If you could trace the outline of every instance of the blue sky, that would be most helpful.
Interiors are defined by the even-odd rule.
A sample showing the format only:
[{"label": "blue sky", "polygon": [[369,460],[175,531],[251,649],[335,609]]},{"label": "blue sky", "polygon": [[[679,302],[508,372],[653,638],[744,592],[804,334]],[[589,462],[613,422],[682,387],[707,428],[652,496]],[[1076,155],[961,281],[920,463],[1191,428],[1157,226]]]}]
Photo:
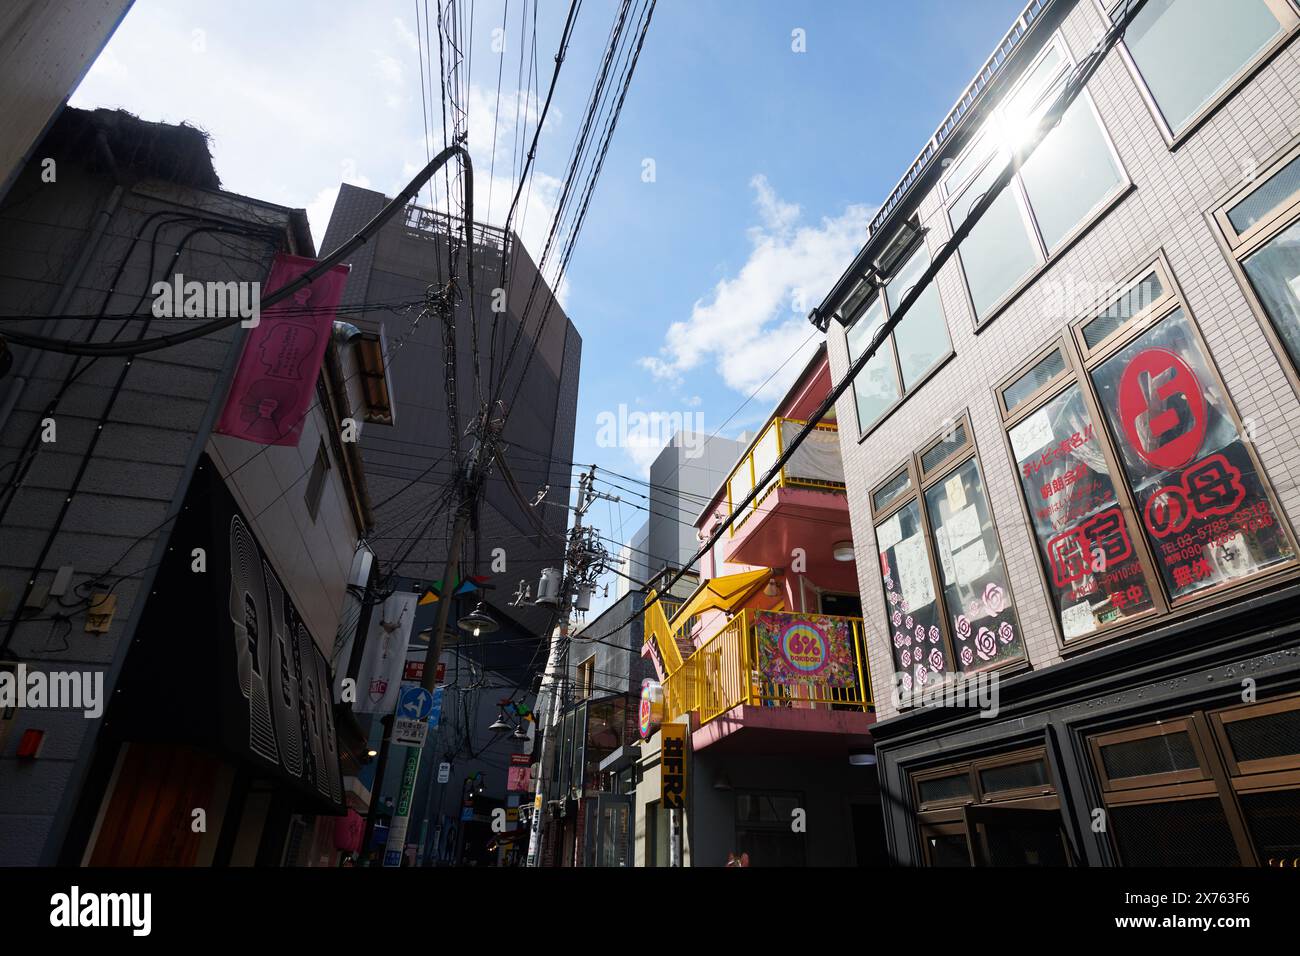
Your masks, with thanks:
[{"label": "blue sky", "polygon": [[[860,246],[866,221],[1021,10],[1022,0],[846,0],[798,5],[774,0],[661,0],[562,292],[564,305],[585,340],[574,459],[642,477],[653,454],[652,436],[633,436],[614,449],[597,444],[599,416],[626,407],[654,415],[687,415],[711,434],[780,363],[786,368],[722,430],[728,437],[759,423],[801,362],[796,354],[812,330],[804,319]],[[307,210],[319,239],[341,179],[393,193],[425,162],[414,2],[138,0],[71,101],[76,107],[123,107],[149,120],[188,121],[211,132],[217,170],[227,189]],[[521,0],[512,0],[505,36],[504,121],[498,131],[496,180],[488,185],[498,65],[490,30],[502,24],[502,0],[477,0],[475,14],[469,129],[476,166],[476,204],[498,222],[508,201]],[[535,256],[617,5],[611,0],[585,0],[540,148],[523,235]],[[539,71],[544,91],[568,3],[540,0]],[[625,505],[592,513],[617,538],[620,522],[629,535],[645,516]],[[806,52],[792,50],[795,29],[804,30]],[[654,182],[642,181],[647,158],[654,161]]]}]

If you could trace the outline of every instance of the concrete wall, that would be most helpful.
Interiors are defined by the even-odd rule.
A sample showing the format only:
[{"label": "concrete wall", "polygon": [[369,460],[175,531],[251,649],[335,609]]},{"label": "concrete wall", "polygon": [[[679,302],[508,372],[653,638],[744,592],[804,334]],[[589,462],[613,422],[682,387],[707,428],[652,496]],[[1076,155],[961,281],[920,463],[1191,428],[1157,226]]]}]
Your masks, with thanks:
[{"label": "concrete wall", "polygon": [[712,497],[726,480],[745,447],[740,441],[694,433],[678,433],[651,464],[649,480],[653,488],[654,512],[648,519],[650,527],[648,544],[652,565],[650,573],[655,573],[666,565],[681,567],[699,549],[700,542],[696,537],[695,520],[705,507],[704,501]]},{"label": "concrete wall", "polygon": [[[1038,570],[1035,545],[1022,514],[1015,465],[1008,459],[992,388],[1062,332],[1066,320],[1044,308],[1046,284],[1116,284],[1163,250],[1241,417],[1260,423],[1255,449],[1293,527],[1300,522],[1300,433],[1286,424],[1300,417],[1300,404],[1204,217],[1257,166],[1262,168],[1300,132],[1300,45],[1294,39],[1177,149],[1168,147],[1133,74],[1117,51],[1109,54],[1087,88],[1135,188],[977,336],[958,257],[949,260],[936,279],[956,357],[896,408],[864,442],[858,440],[852,390],[845,392],[837,407],[878,715],[884,720],[895,715],[888,682],[894,668],[886,641],[886,603],[879,575],[868,490],[893,473],[944,420],[969,410],[990,503],[999,534],[1030,663],[1037,670],[1062,660]],[[1081,0],[1066,15],[1060,31],[1076,61],[1090,49],[1103,25],[1096,3]],[[919,213],[933,254],[951,233],[937,190],[923,199]],[[837,381],[849,365],[843,328],[833,322],[827,336],[832,372]]]},{"label": "concrete wall", "polygon": [[131,0],[10,0],[0,7],[0,116],[5,117],[6,135],[0,139],[0,199],[4,195],[53,118],[73,92],[131,6]]},{"label": "concrete wall", "polygon": [[632,592],[611,605],[596,619],[590,622],[571,640],[568,658],[569,679],[576,692],[582,663],[594,658],[594,682],[593,697],[603,697],[615,693],[639,693],[641,679],[652,674],[652,668],[639,655],[644,641],[643,618],[639,615],[626,627],[619,627],[641,608],[644,596],[639,592]]},{"label": "concrete wall", "polygon": [[[38,445],[31,469],[0,524],[0,634],[7,632],[28,577],[48,586],[60,565],[76,569],[64,609],[50,601],[35,619],[18,623],[2,659],[24,660],[31,669],[101,672],[110,696],[165,544],[169,517],[178,508],[214,417],[221,407],[242,331],[236,326],[215,335],[135,358],[114,398],[123,359],[99,359],[77,378],[56,406],[56,441]],[[263,281],[275,250],[266,240],[228,234],[195,236],[173,266],[170,256],[194,221],[161,226],[151,274],[148,237],[134,249],[113,293],[113,275],[135,236],[154,212],[215,216],[226,222],[273,226],[285,235],[290,211],[248,199],[150,180],[118,194],[112,180],[63,160],[56,184],[40,184],[38,168],[27,167],[0,213],[0,252],[8,264],[0,284],[0,311],[10,314],[94,315],[103,304],[110,315],[134,311],[152,282],[175,271],[195,279]],[[241,466],[231,485],[328,655],[357,530],[341,509],[336,468],[317,523],[308,527],[302,493],[305,454],[315,457],[315,444],[299,449],[244,445],[220,439],[211,446],[225,471]],[[0,756],[0,865],[54,862],[101,725],[78,711],[21,710]],[[17,351],[13,375],[0,384],[0,409],[12,398],[13,410],[0,428],[0,480],[10,481],[21,445],[41,420],[74,363],[70,355]],[[85,602],[77,598],[112,588],[117,610],[108,634],[85,633]],[[43,559],[40,554],[96,434],[100,439],[60,529]],[[40,759],[19,763],[12,758],[18,738],[29,726],[46,731]],[[156,319],[150,326],[104,322],[94,336],[156,334],[177,324]],[[45,333],[64,338],[88,336],[92,324],[85,318],[48,322]],[[325,425],[321,412],[307,422],[308,442]]]}]

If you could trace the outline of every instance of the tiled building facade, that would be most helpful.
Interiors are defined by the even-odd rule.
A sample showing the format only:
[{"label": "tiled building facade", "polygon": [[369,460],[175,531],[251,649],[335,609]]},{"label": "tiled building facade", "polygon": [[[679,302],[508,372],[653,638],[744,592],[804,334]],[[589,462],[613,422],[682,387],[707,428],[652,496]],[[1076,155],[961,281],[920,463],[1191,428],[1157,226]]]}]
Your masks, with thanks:
[{"label": "tiled building facade", "polygon": [[[1300,53],[1297,10],[1290,2],[1151,1],[1073,104],[837,404],[877,714],[876,736],[893,859],[901,864],[1073,862],[1094,864],[1209,862],[1279,865],[1297,852],[1296,706],[1300,659],[1291,612],[1300,521],[1300,400],[1288,341],[1299,301],[1285,230],[1297,187],[1288,165],[1300,140]],[[891,213],[878,218],[866,249],[823,305],[835,381],[944,243],[1007,156],[996,147],[1041,111],[1117,15],[1097,0],[1031,4],[1004,44],[994,75]],[[1001,713],[923,706],[916,691],[954,674],[997,673]],[[880,289],[857,284],[868,263],[879,264],[908,218],[921,228],[918,243],[880,272]],[[1069,555],[1061,541],[1075,518],[1096,533]],[[1224,456],[1228,494],[1218,499],[1196,494],[1223,476],[1215,452]],[[1255,752],[1234,735],[1234,727],[1257,727]],[[1007,790],[985,785],[1001,768]]]}]

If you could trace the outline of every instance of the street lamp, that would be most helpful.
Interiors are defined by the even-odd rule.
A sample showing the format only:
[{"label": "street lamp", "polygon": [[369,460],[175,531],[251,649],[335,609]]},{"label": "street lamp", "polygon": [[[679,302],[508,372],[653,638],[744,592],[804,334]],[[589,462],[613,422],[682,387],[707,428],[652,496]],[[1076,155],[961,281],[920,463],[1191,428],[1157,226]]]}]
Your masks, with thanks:
[{"label": "street lamp", "polygon": [[505,722],[505,715],[501,712],[496,720],[490,725],[489,730],[495,733],[500,733],[511,729],[510,725]]},{"label": "street lamp", "polygon": [[471,612],[460,619],[457,623],[458,628],[476,637],[483,633],[493,633],[499,629],[499,624],[487,611],[483,602],[479,601]]}]

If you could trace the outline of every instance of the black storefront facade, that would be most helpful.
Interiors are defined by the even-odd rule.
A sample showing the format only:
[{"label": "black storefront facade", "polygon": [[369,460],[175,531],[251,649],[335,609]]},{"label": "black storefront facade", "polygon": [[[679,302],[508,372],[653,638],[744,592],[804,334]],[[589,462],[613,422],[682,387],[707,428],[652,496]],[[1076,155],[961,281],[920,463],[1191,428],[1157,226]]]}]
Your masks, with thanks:
[{"label": "black storefront facade", "polygon": [[334,705],[331,669],[259,538],[254,524],[242,511],[211,458],[201,456],[121,674],[63,852],[64,863],[98,866],[282,865],[294,821],[341,817],[346,812],[341,771],[355,757],[340,746],[339,712]]},{"label": "black storefront facade", "polygon": [[996,717],[954,707],[922,707],[874,726],[891,861],[908,866],[1035,865],[1122,866],[1243,866],[1294,867],[1300,864],[1300,585],[1291,583],[1043,669],[1001,680]]}]

